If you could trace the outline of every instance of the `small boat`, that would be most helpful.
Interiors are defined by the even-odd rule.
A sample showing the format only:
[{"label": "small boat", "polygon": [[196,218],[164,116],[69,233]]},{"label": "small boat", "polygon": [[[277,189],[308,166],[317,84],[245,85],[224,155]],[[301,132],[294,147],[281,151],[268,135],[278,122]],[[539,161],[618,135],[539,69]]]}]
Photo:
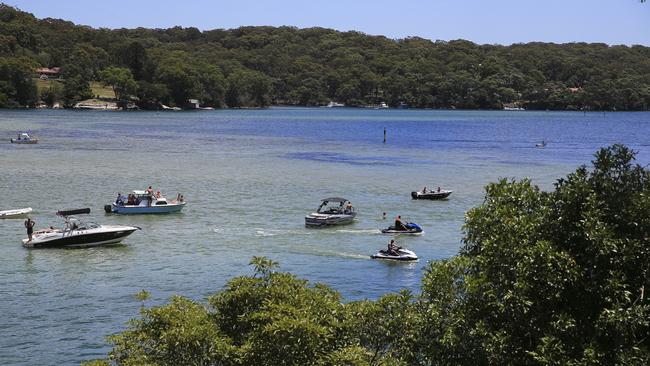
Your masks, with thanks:
[{"label": "small boat", "polygon": [[28,206],[28,208],[17,209],[0,211],[0,219],[19,218],[23,217],[32,212],[32,208]]},{"label": "small boat", "polygon": [[139,228],[132,226],[110,225],[100,225],[96,223],[82,220],[74,215],[86,214],[90,213],[90,208],[58,211],[57,215],[63,217],[65,221],[65,226],[61,229],[51,228],[34,232],[31,241],[27,238],[22,240],[23,246],[29,248],[76,248],[100,246],[104,245],[115,244],[120,242]]},{"label": "small boat", "polygon": [[399,247],[395,252],[391,253],[387,249],[381,250],[375,254],[370,257],[373,259],[380,259],[400,261],[414,261],[419,260],[417,256],[413,251]]},{"label": "small boat", "polygon": [[423,233],[423,229],[418,225],[410,222],[403,225],[406,227],[406,230],[402,229],[397,229],[394,225],[380,231],[384,234],[395,234],[418,235],[422,233]]},{"label": "small boat", "polygon": [[12,138],[10,141],[15,144],[34,144],[38,143],[38,139],[29,135],[28,133],[19,133],[17,138],[16,139]]},{"label": "small boat", "polygon": [[309,227],[316,227],[348,224],[352,223],[356,216],[356,212],[349,201],[347,199],[338,197],[333,197],[329,198],[321,199],[321,204],[315,212],[305,216],[305,225]]},{"label": "small boat", "polygon": [[454,192],[452,190],[448,190],[438,189],[439,190],[427,191],[415,191],[411,192],[412,199],[419,199],[438,200],[445,199]]},{"label": "small boat", "polygon": [[374,108],[375,109],[388,109],[389,107],[385,102],[381,102],[379,105]]},{"label": "small boat", "polygon": [[535,144],[535,147],[538,148],[542,148],[546,147],[547,143],[544,139],[541,143],[539,143]]},{"label": "small boat", "polygon": [[109,213],[124,214],[163,214],[180,212],[187,203],[181,199],[169,201],[164,196],[158,196],[154,194],[150,194],[146,191],[133,191],[132,193],[133,201],[130,203],[124,196],[112,203],[104,206],[105,212]]},{"label": "small boat", "polygon": [[345,107],[345,104],[341,103],[337,103],[337,102],[330,101],[325,107],[330,108],[334,108]]},{"label": "small boat", "polygon": [[507,111],[525,111],[525,108],[519,107],[514,107],[506,106],[502,108],[504,109],[502,110]]}]

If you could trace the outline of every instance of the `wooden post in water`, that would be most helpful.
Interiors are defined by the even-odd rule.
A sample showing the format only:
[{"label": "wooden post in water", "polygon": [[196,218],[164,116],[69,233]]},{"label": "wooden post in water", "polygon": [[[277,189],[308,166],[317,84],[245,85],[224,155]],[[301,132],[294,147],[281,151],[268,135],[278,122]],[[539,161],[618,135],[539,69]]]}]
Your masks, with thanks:
[{"label": "wooden post in water", "polygon": [[384,128],[384,133],[383,142],[385,145],[386,141],[386,138],[387,132],[386,128]]}]

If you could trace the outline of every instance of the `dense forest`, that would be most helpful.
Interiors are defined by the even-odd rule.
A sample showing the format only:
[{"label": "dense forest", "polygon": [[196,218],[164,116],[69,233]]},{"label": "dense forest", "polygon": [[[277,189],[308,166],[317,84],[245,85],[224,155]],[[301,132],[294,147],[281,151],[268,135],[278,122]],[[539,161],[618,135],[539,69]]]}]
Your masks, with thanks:
[{"label": "dense forest", "polygon": [[[66,106],[93,97],[89,82],[100,81],[113,88],[118,99],[137,103],[141,108],[157,108],[161,104],[184,107],[189,99],[198,99],[205,107],[257,107],[275,104],[313,106],[335,101],[351,106],[375,105],[383,101],[392,107],[496,109],[511,105],[534,109],[604,110],[647,110],[650,106],[650,48],[642,46],[614,46],[580,43],[563,44],[541,43],[516,44],[509,46],[475,44],[466,40],[432,41],[415,37],[397,40],[355,32],[342,32],[321,28],[298,29],[291,27],[242,27],[238,29],[201,31],[195,28],[145,29],[96,29],[57,19],[37,19],[33,15],[6,5],[0,5],[0,107],[33,106],[39,102],[50,104],[61,100]],[[37,88],[34,70],[39,67],[61,67],[60,80],[44,88]]]},{"label": "dense forest", "polygon": [[205,302],[174,296],[167,305],[146,308],[147,292],[137,294],[143,305],[140,317],[132,321],[124,331],[109,338],[114,347],[106,360],[90,361],[86,365],[270,365],[350,365],[455,365],[650,365],[650,296],[645,296],[645,287],[650,284],[650,171],[634,163],[635,153],[623,146],[617,145],[597,151],[592,167],[581,167],[555,183],[555,190],[545,193],[528,181],[503,180],[487,185],[484,203],[466,213],[464,244],[459,254],[448,260],[428,262],[419,294],[404,292],[388,294],[376,300],[344,302],[336,291],[322,284],[311,284],[288,273],[277,272],[273,260],[254,257],[255,275],[235,278]]}]

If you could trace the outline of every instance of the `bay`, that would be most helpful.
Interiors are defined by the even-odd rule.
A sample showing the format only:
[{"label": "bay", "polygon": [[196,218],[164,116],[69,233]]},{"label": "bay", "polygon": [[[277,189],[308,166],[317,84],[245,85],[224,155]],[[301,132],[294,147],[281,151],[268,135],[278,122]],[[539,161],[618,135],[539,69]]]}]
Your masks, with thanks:
[{"label": "bay", "polygon": [[[104,356],[109,349],[103,337],[124,329],[127,320],[138,315],[140,304],[133,296],[143,288],[151,293],[147,306],[162,304],[177,293],[200,301],[220,290],[231,277],[251,273],[250,257],[263,255],[280,262],[280,268],[312,281],[326,283],[342,293],[346,301],[379,296],[406,288],[417,293],[426,262],[455,256],[461,246],[463,213],[482,202],[484,185],[500,178],[530,178],[543,189],[551,189],[556,179],[591,161],[597,148],[623,142],[637,151],[640,164],[650,163],[650,113],[455,111],[275,108],[264,110],[227,110],[192,112],[109,112],[57,110],[0,110],[0,210],[32,206],[37,227],[61,224],[54,214],[58,209],[91,207],[90,218],[100,223],[137,225],[142,228],[120,246],[79,250],[26,250],[19,245],[25,234],[22,220],[1,220],[0,227],[0,363],[8,365],[72,364]],[[119,193],[150,186],[174,198],[181,191],[189,203],[182,214],[162,216],[107,216],[101,208]],[[398,237],[398,244],[414,250],[422,260],[406,264],[369,260],[369,256],[387,244],[389,237],[379,234],[397,214],[422,225],[426,233],[419,237]],[[341,196],[350,199],[360,214],[355,225],[317,230],[304,228],[304,215],[314,210],[322,197]],[[454,189],[449,201],[411,201],[409,192],[424,187]],[[18,146],[8,142],[19,131],[28,131],[41,139],[38,145]],[[534,148],[542,139],[549,142],[545,149]],[[382,143],[384,127],[389,140]]]}]

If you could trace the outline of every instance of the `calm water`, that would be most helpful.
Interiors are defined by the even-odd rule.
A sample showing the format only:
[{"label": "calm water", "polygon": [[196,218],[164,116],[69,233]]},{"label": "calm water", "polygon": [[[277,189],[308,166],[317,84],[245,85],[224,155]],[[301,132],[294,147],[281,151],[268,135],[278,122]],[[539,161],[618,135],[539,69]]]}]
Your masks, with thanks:
[{"label": "calm water", "polygon": [[[140,305],[133,295],[144,288],[153,294],[147,305],[163,304],[174,293],[200,300],[219,290],[233,276],[252,273],[247,265],[252,255],[264,255],[280,262],[282,268],[314,281],[328,283],[348,299],[375,298],[384,293],[405,288],[417,291],[425,262],[452,256],[459,250],[464,212],[482,201],[484,184],[502,177],[530,177],[543,188],[550,189],[555,179],[590,161],[596,148],[622,141],[637,150],[642,164],[650,163],[650,113],[610,113],[488,112],[330,109],[273,109],[269,110],[193,112],[184,113],[41,111],[0,111],[0,193],[4,199],[0,210],[32,206],[37,227],[60,224],[53,212],[63,208],[92,207],[91,218],[101,223],[130,224],[143,228],[117,247],[76,250],[26,250],[19,245],[25,235],[22,220],[0,220],[0,365],[74,364],[105,355],[108,349],[103,336],[123,330],[128,319],[136,316]],[[150,184],[172,197],[181,191],[189,202],[183,214],[158,217],[105,215],[101,207],[115,198],[115,193],[144,188]],[[385,210],[390,220],[398,214],[423,226],[426,233],[420,237],[397,238],[398,243],[415,251],[422,259],[412,264],[385,263],[367,258],[389,241],[378,230],[390,224],[380,218]],[[360,213],[354,225],[328,229],[305,229],[303,216],[318,206],[319,199],[331,195],[348,197]],[[425,185],[456,190],[449,201],[438,202],[412,201],[408,193]],[[18,130],[27,130],[42,139],[37,146],[16,146],[7,142]],[[533,148],[542,138],[551,142],[545,149]],[[388,144],[382,144],[383,127],[388,129]]]}]

